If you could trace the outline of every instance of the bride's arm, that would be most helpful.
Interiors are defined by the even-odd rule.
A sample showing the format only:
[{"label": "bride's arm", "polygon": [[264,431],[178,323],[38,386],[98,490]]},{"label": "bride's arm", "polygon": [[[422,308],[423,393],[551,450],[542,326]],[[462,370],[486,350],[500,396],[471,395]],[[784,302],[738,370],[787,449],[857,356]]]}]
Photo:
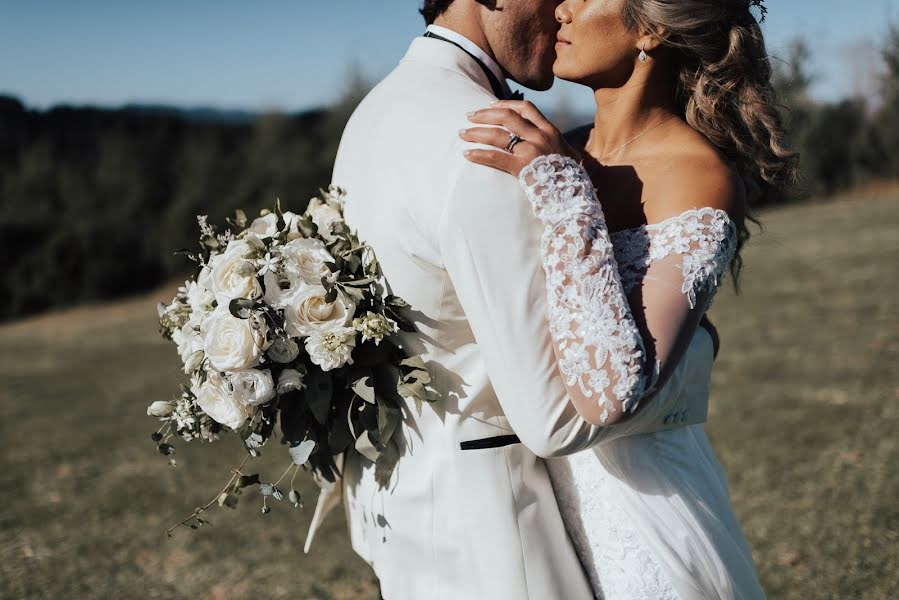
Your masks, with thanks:
[{"label": "bride's arm", "polygon": [[[609,425],[636,411],[641,401],[663,385],[682,356],[733,255],[736,239],[733,223],[721,207],[690,208],[674,205],[675,216],[655,225],[650,265],[640,286],[629,299],[622,283],[603,213],[590,179],[577,162],[560,154],[540,155],[530,161],[526,155],[552,149],[555,142],[544,121],[523,123],[520,115],[499,115],[494,108],[492,123],[505,125],[530,141],[521,156],[487,150],[474,150],[468,158],[518,175],[534,210],[544,227],[541,249],[547,285],[548,313],[554,346],[571,400],[583,417],[593,423]],[[469,134],[470,140],[501,146],[503,134],[482,129],[479,134]],[[713,199],[726,207],[727,196]]]}]

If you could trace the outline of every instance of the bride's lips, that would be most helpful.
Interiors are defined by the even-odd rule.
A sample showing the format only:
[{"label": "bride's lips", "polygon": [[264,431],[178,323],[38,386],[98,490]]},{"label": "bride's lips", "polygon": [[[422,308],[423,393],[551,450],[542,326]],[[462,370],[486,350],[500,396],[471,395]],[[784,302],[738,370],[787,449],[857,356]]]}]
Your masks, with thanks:
[{"label": "bride's lips", "polygon": [[555,45],[557,49],[564,47],[570,46],[571,42],[563,37],[559,34],[557,34],[557,41]]}]

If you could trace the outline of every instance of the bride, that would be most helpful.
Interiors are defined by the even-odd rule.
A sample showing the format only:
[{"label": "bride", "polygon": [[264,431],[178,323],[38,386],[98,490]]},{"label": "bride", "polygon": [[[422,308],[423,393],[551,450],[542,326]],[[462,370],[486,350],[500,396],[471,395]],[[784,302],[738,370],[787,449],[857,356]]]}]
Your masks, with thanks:
[{"label": "bride", "polygon": [[[729,268],[736,282],[747,237],[748,206],[794,176],[794,157],[781,146],[783,135],[772,97],[770,68],[759,23],[750,10],[759,0],[564,0],[555,11],[559,24],[555,76],[591,87],[597,104],[595,122],[564,137],[530,102],[502,101],[468,116],[476,126],[459,133],[464,140],[481,145],[465,152],[468,159],[518,176],[544,229],[541,249],[547,280],[549,320],[556,353],[572,401],[583,418],[605,426],[626,419],[658,393],[708,394],[713,357],[710,338],[699,325]],[[569,457],[547,461],[566,524],[598,598],[621,599],[763,598],[751,554],[729,502],[726,478],[700,424],[668,431],[624,438]],[[678,366],[691,344],[704,342],[708,347],[706,364],[681,373]]]}]

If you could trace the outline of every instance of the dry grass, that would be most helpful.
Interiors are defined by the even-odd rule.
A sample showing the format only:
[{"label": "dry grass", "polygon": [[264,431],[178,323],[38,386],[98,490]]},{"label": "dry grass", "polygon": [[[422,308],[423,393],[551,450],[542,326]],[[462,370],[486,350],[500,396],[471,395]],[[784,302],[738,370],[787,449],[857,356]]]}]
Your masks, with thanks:
[{"label": "dry grass", "polygon": [[[220,446],[178,445],[179,467],[171,469],[148,438],[154,423],[144,412],[150,400],[169,397],[181,379],[174,350],[156,336],[153,304],[174,292],[168,288],[150,296],[106,305],[72,309],[0,327],[0,439],[5,474],[0,489],[0,598],[377,598],[377,584],[368,567],[351,552],[339,511],[329,518],[310,556],[301,554],[315,490],[306,483],[307,509],[298,512],[282,502],[265,518],[251,502],[234,511],[213,511],[214,527],[166,539],[164,529],[212,495],[241,455],[239,445],[224,441]],[[895,193],[869,193],[849,201],[791,207],[762,214],[768,233],[757,235],[746,252],[742,295],[722,292],[711,314],[724,342],[714,377],[713,415],[707,428],[730,477],[733,501],[753,549],[770,598],[893,598],[899,595],[899,481],[897,477],[899,413],[899,318],[896,267],[899,257],[899,202]],[[264,473],[275,474],[286,464],[279,448],[272,446],[259,463]]]}]

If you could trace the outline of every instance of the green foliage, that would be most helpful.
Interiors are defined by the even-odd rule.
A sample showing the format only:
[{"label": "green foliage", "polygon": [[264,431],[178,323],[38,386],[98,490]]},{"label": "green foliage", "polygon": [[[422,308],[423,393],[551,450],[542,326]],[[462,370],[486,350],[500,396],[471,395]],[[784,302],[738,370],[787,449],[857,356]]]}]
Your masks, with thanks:
[{"label": "green foliage", "polygon": [[301,212],[320,186],[328,183],[342,128],[362,92],[354,88],[337,107],[292,115],[267,113],[251,123],[216,123],[191,121],[173,112],[58,108],[45,112],[30,111],[15,99],[0,97],[0,253],[7,259],[0,290],[6,301],[0,307],[0,321],[47,308],[146,290],[190,268],[187,260],[172,251],[194,245],[197,214],[209,214],[211,222],[220,221],[240,207],[255,215],[277,197],[294,212]]},{"label": "green foliage", "polygon": [[803,39],[796,39],[789,47],[786,60],[782,63],[775,63],[774,85],[777,91],[788,136],[787,145],[800,154],[801,182],[795,187],[787,191],[786,200],[831,195],[872,179],[894,179],[899,176],[899,158],[894,150],[899,147],[899,26],[891,25],[881,53],[885,68],[881,83],[879,108],[872,110],[871,98],[851,98],[829,103],[813,101],[809,95],[809,88],[816,78],[809,68],[811,49]]}]

